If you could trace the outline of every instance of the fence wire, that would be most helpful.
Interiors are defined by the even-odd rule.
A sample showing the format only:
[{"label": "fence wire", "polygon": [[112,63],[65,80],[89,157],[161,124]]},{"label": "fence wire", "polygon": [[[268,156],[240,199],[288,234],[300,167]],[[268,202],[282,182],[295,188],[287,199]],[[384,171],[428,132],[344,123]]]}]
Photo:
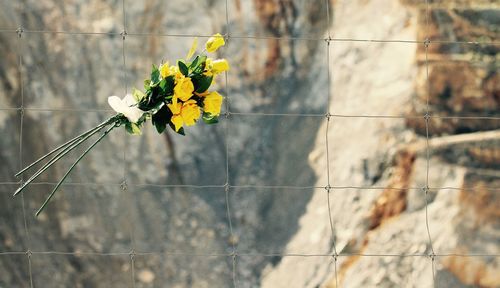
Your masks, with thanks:
[{"label": "fence wire", "polygon": [[426,84],[427,85],[426,102],[426,108],[424,118],[425,122],[426,140],[426,175],[425,186],[423,190],[424,194],[425,204],[425,222],[427,235],[431,252],[428,256],[431,260],[432,282],[434,287],[437,287],[435,273],[435,254],[434,247],[429,226],[428,211],[429,181],[430,161],[429,128],[429,121],[431,117],[430,113],[429,100],[431,91],[431,87],[429,75],[429,71],[428,50],[431,43],[430,38],[430,26],[429,21],[430,15],[429,0],[425,0],[426,6],[425,16],[426,34],[426,38],[424,43],[425,53]]},{"label": "fence wire", "polygon": [[[224,115],[226,119],[224,132],[226,177],[225,183],[218,185],[166,185],[151,183],[130,183],[127,179],[127,155],[123,152],[123,180],[118,183],[74,182],[62,183],[66,186],[110,186],[119,188],[125,195],[128,205],[133,206],[133,202],[130,187],[191,188],[199,189],[212,188],[220,188],[225,190],[225,204],[232,249],[230,253],[183,253],[160,251],[137,251],[134,235],[135,230],[134,221],[128,221],[130,234],[130,251],[110,253],[87,252],[35,251],[31,250],[31,237],[26,214],[24,192],[21,195],[24,228],[26,237],[26,251],[0,251],[0,255],[27,255],[29,286],[34,287],[31,263],[32,255],[115,256],[130,256],[131,286],[135,288],[135,256],[142,255],[208,257],[227,257],[231,263],[231,273],[233,287],[238,287],[237,260],[242,257],[329,257],[334,263],[335,288],[339,285],[337,270],[338,261],[343,257],[425,257],[431,260],[433,283],[436,288],[435,257],[500,257],[500,254],[484,254],[436,253],[433,245],[428,216],[428,195],[431,190],[461,190],[468,189],[473,191],[475,187],[429,187],[430,155],[429,122],[430,118],[458,119],[500,120],[500,116],[462,115],[443,116],[430,114],[429,99],[431,92],[431,85],[429,77],[428,47],[432,44],[499,45],[499,41],[464,41],[430,40],[430,12],[431,4],[425,0],[425,19],[426,39],[416,40],[392,39],[394,40],[375,39],[335,38],[331,30],[330,1],[326,0],[327,37],[289,37],[232,35],[230,27],[228,0],[225,0],[226,35],[224,35],[227,45],[231,45],[231,39],[265,39],[311,41],[324,41],[327,51],[328,75],[328,103],[324,114],[290,113],[268,113],[234,112],[230,110],[231,95],[228,83],[228,72],[225,72],[226,101]],[[427,89],[425,115],[347,115],[331,113],[333,99],[331,83],[333,75],[330,63],[330,49],[335,49],[334,45],[339,42],[396,43],[410,43],[424,46]],[[231,185],[229,174],[229,143],[230,131],[229,126],[231,115],[302,117],[324,117],[326,126],[325,138],[326,142],[326,160],[327,186],[283,186]],[[339,118],[368,118],[421,119],[425,120],[426,142],[426,178],[424,187],[386,187],[364,186],[345,186],[335,185],[335,179],[331,178],[330,144],[328,132],[330,123]],[[326,193],[332,252],[323,254],[277,253],[239,253],[234,242],[235,236],[231,216],[230,196],[231,191],[239,188],[272,189],[292,190],[301,189],[325,189]],[[425,194],[425,223],[430,253],[402,254],[381,254],[338,252],[336,245],[336,233],[331,211],[330,192],[335,189],[380,190],[384,189],[403,190],[418,190]],[[127,78],[126,41],[127,37],[180,37],[191,38],[195,37],[206,38],[212,35],[154,33],[140,33],[127,31],[125,0],[122,0],[123,23],[121,32],[90,32],[23,29],[23,23],[18,23],[18,29],[0,29],[0,33],[16,33],[18,37],[18,63],[20,90],[20,107],[0,107],[0,111],[16,111],[20,112],[19,163],[21,169],[23,165],[23,137],[24,115],[26,111],[71,112],[104,112],[115,113],[110,109],[86,109],[39,107],[24,107],[23,70],[23,48],[26,35],[33,34],[101,35],[122,36],[122,51],[124,92],[128,93]],[[0,185],[23,185],[23,178],[18,182],[3,181]],[[31,185],[55,185],[55,182],[35,182]],[[499,191],[500,187],[480,187],[492,191]],[[24,1],[19,1],[19,10],[24,11]],[[124,146],[128,140],[124,135]]]}]

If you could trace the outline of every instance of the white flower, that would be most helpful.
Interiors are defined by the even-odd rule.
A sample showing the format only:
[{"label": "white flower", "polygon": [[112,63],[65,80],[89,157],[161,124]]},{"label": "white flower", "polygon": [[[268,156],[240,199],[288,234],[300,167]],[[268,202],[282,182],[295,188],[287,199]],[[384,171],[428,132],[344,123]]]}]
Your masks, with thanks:
[{"label": "white flower", "polygon": [[108,103],[113,110],[124,115],[129,121],[133,123],[137,123],[137,122],[144,113],[144,112],[136,106],[137,102],[131,94],[127,94],[122,100],[117,96],[112,96],[108,97]]}]

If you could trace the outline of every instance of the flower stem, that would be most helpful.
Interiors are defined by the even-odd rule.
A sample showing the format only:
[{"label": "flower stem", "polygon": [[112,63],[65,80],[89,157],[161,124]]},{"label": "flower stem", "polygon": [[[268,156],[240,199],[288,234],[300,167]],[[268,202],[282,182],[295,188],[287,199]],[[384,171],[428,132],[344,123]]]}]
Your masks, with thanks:
[{"label": "flower stem", "polygon": [[111,123],[115,116],[114,116],[95,127],[81,134],[59,146],[46,154],[20,171],[16,174],[15,173],[15,177],[17,177],[35,165],[49,156],[62,149],[70,145],[96,130],[97,128],[101,128]]},{"label": "flower stem", "polygon": [[55,193],[64,181],[74,168],[92,148],[96,145],[113,129],[119,125],[115,123],[111,126],[91,145],[86,149],[72,165],[62,178],[57,184],[36,213],[35,216],[38,216],[42,211],[54,195]]},{"label": "flower stem", "polygon": [[[67,146],[65,146],[63,150],[58,153],[48,162],[37,171],[20,187],[16,191],[14,194],[15,197],[18,194],[34,180],[64,156],[68,153],[74,149],[86,140],[101,130],[104,126],[99,125],[93,129],[90,133],[84,136],[75,142],[74,142]],[[107,121],[106,125],[109,125],[112,119],[115,121],[114,116]]]}]

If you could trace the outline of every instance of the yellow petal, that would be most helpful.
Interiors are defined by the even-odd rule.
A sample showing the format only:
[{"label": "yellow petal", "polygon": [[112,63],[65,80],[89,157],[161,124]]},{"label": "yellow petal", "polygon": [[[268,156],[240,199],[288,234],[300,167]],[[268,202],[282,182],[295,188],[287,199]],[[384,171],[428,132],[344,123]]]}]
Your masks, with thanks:
[{"label": "yellow petal", "polygon": [[194,54],[197,48],[198,44],[198,39],[196,36],[191,47],[187,55],[186,56],[186,61],[190,59]]},{"label": "yellow petal", "polygon": [[174,124],[175,130],[177,133],[181,127],[182,129],[183,124],[183,120],[181,116],[179,115],[173,115],[171,119],[171,123]]},{"label": "yellow petal", "polygon": [[211,53],[217,51],[217,49],[225,44],[225,43],[224,39],[220,33],[217,33],[208,39],[205,46],[206,46],[206,50]]},{"label": "yellow petal", "polygon": [[194,91],[194,86],[191,80],[191,78],[187,77],[178,80],[174,88],[174,95],[183,101],[187,101],[192,95]]},{"label": "yellow petal", "polygon": [[212,69],[212,65],[213,59],[211,58],[207,58],[205,64],[205,66],[207,70],[211,70]]},{"label": "yellow petal", "polygon": [[169,63],[167,62],[163,64],[160,67],[160,74],[162,78],[165,78],[171,75],[170,66],[169,68]]},{"label": "yellow petal", "polygon": [[181,104],[177,102],[176,96],[175,98],[174,96],[173,103],[169,104],[167,104],[167,107],[171,110],[172,114],[176,115],[180,114],[181,110]]},{"label": "yellow petal", "polygon": [[216,116],[220,114],[223,98],[218,92],[214,91],[215,92],[212,92],[204,98],[204,111],[211,114]]},{"label": "yellow petal", "polygon": [[191,100],[184,104],[181,112],[182,118],[185,124],[189,126],[191,126],[195,124],[197,119],[200,117],[201,113],[199,108],[195,103],[197,102],[193,100]]},{"label": "yellow petal", "polygon": [[227,60],[225,59],[219,59],[212,62],[212,70],[210,70],[214,73],[220,73],[229,70],[229,64]]}]

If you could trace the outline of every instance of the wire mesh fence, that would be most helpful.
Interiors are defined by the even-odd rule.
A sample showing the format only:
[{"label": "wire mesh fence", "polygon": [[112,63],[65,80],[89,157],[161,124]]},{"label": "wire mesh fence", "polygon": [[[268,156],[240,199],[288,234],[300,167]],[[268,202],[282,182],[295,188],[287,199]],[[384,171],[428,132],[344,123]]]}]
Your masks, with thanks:
[{"label": "wire mesh fence", "polygon": [[[251,253],[239,250],[235,242],[230,241],[229,251],[200,252],[172,251],[143,251],[138,245],[133,232],[137,230],[134,226],[134,215],[126,222],[130,246],[128,251],[119,252],[105,251],[101,252],[42,250],[36,249],[30,234],[30,224],[27,216],[29,212],[25,202],[24,192],[21,194],[23,225],[25,231],[27,247],[26,251],[0,251],[0,256],[21,256],[26,258],[28,281],[30,287],[43,286],[43,283],[35,283],[33,275],[33,256],[63,255],[74,256],[126,257],[130,267],[130,276],[119,273],[113,277],[129,277],[132,288],[136,286],[136,261],[148,261],[148,256],[166,257],[177,256],[188,257],[190,261],[196,261],[200,258],[209,257],[225,257],[232,267],[230,272],[232,285],[237,288],[240,284],[238,278],[238,263],[242,258],[261,257],[322,257],[333,265],[335,287],[339,286],[338,263],[343,257],[357,256],[362,257],[416,257],[427,259],[435,287],[436,258],[453,256],[460,257],[500,257],[498,254],[476,254],[442,253],[434,249],[432,233],[428,213],[429,191],[443,189],[462,190],[467,187],[430,187],[429,182],[431,167],[430,122],[431,118],[460,120],[465,119],[488,120],[500,120],[500,116],[482,115],[431,115],[429,97],[431,90],[429,75],[429,49],[434,43],[441,44],[445,43],[476,46],[481,45],[500,45],[500,42],[432,40],[428,36],[424,39],[415,40],[335,38],[335,30],[331,28],[330,1],[325,0],[325,16],[329,24],[326,38],[313,36],[309,37],[234,35],[231,28],[229,5],[226,0],[224,17],[226,28],[225,38],[230,48],[232,41],[245,39],[309,41],[318,41],[325,45],[328,67],[327,105],[324,113],[297,113],[284,111],[245,112],[232,108],[233,98],[228,84],[230,71],[226,72],[224,83],[226,93],[225,110],[222,121],[223,131],[221,135],[224,139],[225,169],[224,183],[216,185],[137,183],[129,179],[127,164],[128,153],[124,150],[122,156],[123,166],[119,182],[71,182],[62,184],[68,187],[81,187],[104,186],[115,187],[123,192],[126,207],[133,205],[134,197],[130,188],[142,188],[146,189],[161,188],[220,189],[224,195],[224,207],[230,239],[236,238],[233,228],[231,197],[235,190],[248,188],[265,190],[270,189],[292,190],[311,189],[323,189],[327,198],[325,204],[328,213],[332,251],[328,253],[277,253],[273,252]],[[425,63],[428,94],[426,100],[425,114],[405,115],[355,115],[338,113],[331,110],[335,105],[335,95],[331,95],[333,73],[330,60],[330,51],[335,51],[337,44],[346,42],[387,43],[407,43],[422,46],[425,51]],[[259,185],[231,182],[231,169],[229,148],[232,131],[231,122],[236,121],[234,117],[309,117],[316,118],[326,126],[325,132],[326,182],[321,186],[303,186],[269,182]],[[425,143],[426,177],[424,187],[397,187],[351,186],[347,183],[337,183],[331,175],[331,168],[337,164],[331,161],[330,148],[337,143],[330,143],[329,126],[341,119],[348,121],[352,119],[410,119],[410,118],[423,120],[425,128]],[[341,189],[378,190],[384,189],[395,190],[405,189],[418,191],[425,196],[425,218],[421,219],[425,227],[430,253],[371,253],[339,251],[336,246],[337,231],[331,211],[331,192]],[[179,37],[183,38],[210,37],[210,35],[133,32],[129,32],[126,16],[127,4],[122,0],[122,31],[110,32],[34,30],[23,27],[23,23],[17,23],[17,28],[0,28],[0,33],[17,33],[19,54],[18,60],[19,81],[21,85],[19,107],[1,107],[0,111],[12,111],[19,114],[19,168],[24,166],[23,155],[23,127],[25,127],[24,115],[28,112],[58,112],[81,113],[89,112],[112,113],[110,109],[67,107],[69,108],[33,107],[25,105],[23,55],[25,41],[34,35],[44,34],[121,36],[122,40],[121,47],[121,64],[123,72],[123,90],[126,94],[130,90],[127,72],[127,44],[133,37]],[[18,181],[2,181],[0,185],[13,187],[24,184],[22,179]],[[427,31],[429,30],[430,2],[425,1]],[[55,185],[55,182],[37,182],[33,186]],[[128,136],[123,135],[123,145],[128,146]],[[488,190],[499,191],[500,187],[483,187]],[[20,0],[19,5],[24,5]]]}]

